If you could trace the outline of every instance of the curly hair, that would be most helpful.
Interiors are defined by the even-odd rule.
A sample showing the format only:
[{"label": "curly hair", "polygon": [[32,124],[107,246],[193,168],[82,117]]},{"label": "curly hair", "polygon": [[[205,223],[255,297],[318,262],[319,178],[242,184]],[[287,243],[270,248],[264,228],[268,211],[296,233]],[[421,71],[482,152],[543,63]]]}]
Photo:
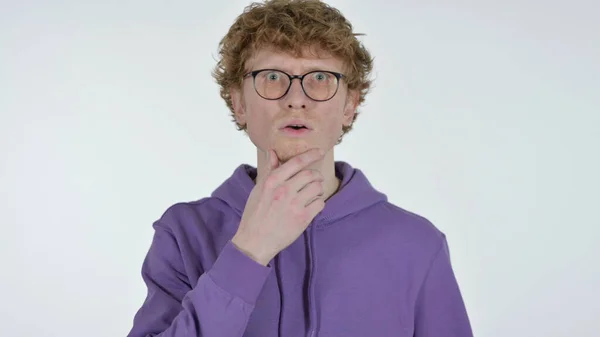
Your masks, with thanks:
[{"label": "curly hair", "polygon": [[[245,130],[247,126],[236,123],[230,89],[241,87],[246,62],[259,48],[270,48],[300,57],[306,49],[316,47],[343,61],[345,68],[345,77],[349,90],[359,90],[358,105],[363,103],[372,83],[369,77],[373,67],[373,60],[370,54],[356,37],[363,34],[354,33],[351,23],[344,17],[340,11],[318,0],[268,0],[263,3],[251,3],[237,18],[219,44],[219,60],[212,73],[220,88],[220,94],[230,111],[238,130]],[[343,132],[338,142],[339,143],[344,135],[351,130],[358,114],[358,110],[349,126],[343,126]]]}]

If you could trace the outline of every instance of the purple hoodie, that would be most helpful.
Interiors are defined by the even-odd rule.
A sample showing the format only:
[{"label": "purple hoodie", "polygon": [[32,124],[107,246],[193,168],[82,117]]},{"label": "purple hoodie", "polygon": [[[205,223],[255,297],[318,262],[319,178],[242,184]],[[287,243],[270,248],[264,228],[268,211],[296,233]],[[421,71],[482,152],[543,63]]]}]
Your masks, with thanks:
[{"label": "purple hoodie", "polygon": [[344,162],[336,162],[336,174],[342,181],[340,190],[328,200],[324,209],[299,238],[264,266],[256,262],[237,249],[230,241],[237,229],[257,171],[249,165],[240,165],[227,180],[208,197],[197,201],[172,205],[154,225],[154,237],[142,267],[142,277],[148,289],[147,297],[135,316],[129,337],[387,337],[471,337],[472,332],[466,309],[451,264],[446,237],[430,221],[387,202],[386,196],[373,188],[363,173]]}]

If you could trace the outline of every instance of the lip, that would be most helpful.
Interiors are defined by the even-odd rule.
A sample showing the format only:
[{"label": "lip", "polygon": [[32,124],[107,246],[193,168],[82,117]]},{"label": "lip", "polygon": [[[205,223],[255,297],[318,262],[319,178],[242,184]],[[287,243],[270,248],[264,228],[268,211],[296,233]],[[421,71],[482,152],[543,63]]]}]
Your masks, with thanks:
[{"label": "lip", "polygon": [[288,126],[293,125],[303,125],[306,129],[303,130],[307,131],[312,130],[312,129],[311,125],[301,119],[291,119],[293,120],[289,120],[281,124],[280,129],[286,129]]},{"label": "lip", "polygon": [[[292,137],[295,138],[299,137],[301,138],[306,136],[311,133],[313,129],[310,124],[305,121],[301,119],[291,119],[281,124],[280,128],[279,130],[288,137]],[[306,128],[297,129],[287,127],[291,125],[302,125]]]},{"label": "lip", "polygon": [[308,129],[304,128],[296,130],[297,129],[283,127],[280,131],[285,135],[284,136],[297,138],[298,137],[304,137],[310,134],[312,131]]}]

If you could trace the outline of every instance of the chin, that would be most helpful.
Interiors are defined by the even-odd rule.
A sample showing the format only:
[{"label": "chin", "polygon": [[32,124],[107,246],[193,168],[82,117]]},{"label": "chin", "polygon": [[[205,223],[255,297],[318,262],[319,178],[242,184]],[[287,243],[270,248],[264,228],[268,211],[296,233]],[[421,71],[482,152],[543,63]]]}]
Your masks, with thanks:
[{"label": "chin", "polygon": [[308,142],[302,140],[298,141],[284,141],[279,143],[275,145],[274,149],[281,163],[285,163],[292,158],[308,150],[317,146],[309,144]]}]

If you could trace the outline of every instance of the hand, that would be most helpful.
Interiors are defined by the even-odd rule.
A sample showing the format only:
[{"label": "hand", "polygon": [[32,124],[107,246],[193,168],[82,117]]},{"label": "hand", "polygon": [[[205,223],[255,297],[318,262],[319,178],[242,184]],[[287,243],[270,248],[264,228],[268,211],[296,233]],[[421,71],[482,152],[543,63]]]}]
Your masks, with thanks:
[{"label": "hand", "polygon": [[313,219],[324,207],[325,202],[323,198],[323,182],[324,178],[318,170],[305,169],[309,165],[323,158],[323,153],[317,149],[311,149],[292,158],[284,164],[280,165],[276,153],[270,149],[267,154],[267,168],[257,180],[246,204],[239,227],[232,240],[233,244],[240,250],[259,263],[266,266],[271,259],[297,239],[308,226]]}]

